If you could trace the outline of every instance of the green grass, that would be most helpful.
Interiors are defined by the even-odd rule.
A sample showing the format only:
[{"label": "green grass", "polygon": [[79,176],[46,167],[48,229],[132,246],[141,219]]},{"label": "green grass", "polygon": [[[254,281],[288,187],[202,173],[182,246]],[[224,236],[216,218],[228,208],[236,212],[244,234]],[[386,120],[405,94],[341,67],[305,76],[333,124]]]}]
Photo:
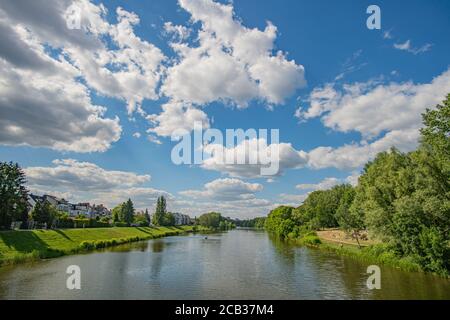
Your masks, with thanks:
[{"label": "green grass", "polygon": [[[167,236],[171,236],[193,231],[193,226],[180,226],[178,227],[144,227],[112,228],[81,229],[14,231],[8,231],[0,232],[0,265],[13,264],[34,260],[50,258],[118,245],[122,244]],[[198,231],[207,231],[202,227],[197,227]]]},{"label": "green grass", "polygon": [[341,244],[320,239],[315,232],[311,232],[302,237],[295,239],[295,242],[302,245],[332,252],[339,255],[348,257],[362,261],[367,263],[385,265],[406,271],[415,272],[423,272],[421,267],[409,257],[399,257],[385,245],[381,244],[371,245],[360,248],[356,245],[346,244]]},{"label": "green grass", "polygon": [[341,246],[338,244],[329,242],[325,242],[319,247],[322,249],[333,252],[340,255],[345,256],[369,263],[384,265],[410,272],[424,272],[420,265],[413,261],[413,259],[409,257],[400,257],[396,255],[385,246],[381,244],[368,246],[361,249],[354,245],[345,245]]}]

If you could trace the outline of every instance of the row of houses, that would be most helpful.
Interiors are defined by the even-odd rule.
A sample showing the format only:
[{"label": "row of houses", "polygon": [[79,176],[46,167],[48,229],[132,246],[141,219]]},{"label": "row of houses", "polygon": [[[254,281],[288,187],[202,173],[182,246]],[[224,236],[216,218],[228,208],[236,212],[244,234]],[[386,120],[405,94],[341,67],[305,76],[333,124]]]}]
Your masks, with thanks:
[{"label": "row of houses", "polygon": [[[28,201],[28,205],[30,213],[38,202],[42,203],[46,201],[52,205],[60,211],[66,213],[72,217],[76,217],[82,215],[91,218],[111,217],[111,211],[106,208],[103,204],[97,205],[92,205],[89,203],[83,203],[73,204],[62,198],[60,198],[50,195],[46,195],[40,196],[32,194],[29,194]],[[175,220],[175,225],[188,225],[192,223],[191,218],[187,215],[179,213],[173,213]]]},{"label": "row of houses", "polygon": [[38,202],[42,203],[46,201],[52,205],[60,211],[67,213],[69,216],[74,217],[81,215],[91,218],[103,217],[107,217],[111,216],[111,212],[103,204],[97,205],[92,205],[89,203],[83,203],[73,204],[62,198],[60,198],[50,195],[45,195],[41,196],[30,194],[28,198],[28,206],[30,213]]},{"label": "row of houses", "polygon": [[191,218],[187,215],[179,213],[172,213],[175,219],[175,225],[187,225],[191,224]]}]

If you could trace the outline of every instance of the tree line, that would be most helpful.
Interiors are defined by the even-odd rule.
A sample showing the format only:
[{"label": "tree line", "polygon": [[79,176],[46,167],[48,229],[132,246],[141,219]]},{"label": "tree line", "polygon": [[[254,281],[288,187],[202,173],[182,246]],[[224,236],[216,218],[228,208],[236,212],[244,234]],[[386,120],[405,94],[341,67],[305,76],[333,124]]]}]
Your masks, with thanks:
[{"label": "tree line", "polygon": [[197,220],[196,218],[196,223],[202,226],[217,230],[230,230],[235,228],[236,226],[232,219],[227,217],[223,217],[220,213],[214,212],[209,212],[211,213],[206,213],[201,215]]},{"label": "tree line", "polygon": [[255,217],[257,218],[242,220],[235,220],[234,223],[235,223],[237,227],[250,228],[260,229],[264,229],[264,227],[266,219],[265,217]]},{"label": "tree line", "polygon": [[403,153],[394,148],[387,152],[379,153],[374,160],[365,165],[356,187],[349,185],[340,185],[328,190],[311,192],[304,203],[297,208],[287,207],[279,207],[270,213],[265,223],[266,229],[284,238],[297,238],[313,230],[338,227],[346,231],[358,241],[363,233],[367,232],[382,241],[385,249],[399,257],[406,257],[418,264],[425,270],[442,274],[449,274],[450,266],[450,251],[449,247],[450,233],[450,93],[444,101],[432,110],[427,109],[423,116],[423,127],[420,131],[420,143],[418,149],[408,153]]}]

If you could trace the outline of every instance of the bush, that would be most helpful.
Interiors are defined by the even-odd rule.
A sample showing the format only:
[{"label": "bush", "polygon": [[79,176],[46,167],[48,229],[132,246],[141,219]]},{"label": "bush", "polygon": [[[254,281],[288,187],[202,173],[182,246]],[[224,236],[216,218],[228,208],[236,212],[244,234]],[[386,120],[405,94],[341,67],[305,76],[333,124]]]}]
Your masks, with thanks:
[{"label": "bush", "polygon": [[128,224],[123,222],[115,222],[114,225],[116,227],[128,227]]}]

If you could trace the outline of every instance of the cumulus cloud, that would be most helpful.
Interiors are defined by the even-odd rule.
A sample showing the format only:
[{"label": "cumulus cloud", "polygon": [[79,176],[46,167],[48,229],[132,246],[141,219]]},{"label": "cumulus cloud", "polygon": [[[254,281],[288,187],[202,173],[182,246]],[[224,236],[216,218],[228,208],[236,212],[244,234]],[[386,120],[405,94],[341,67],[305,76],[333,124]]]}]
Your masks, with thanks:
[{"label": "cumulus cloud", "polygon": [[302,113],[305,119],[320,117],[325,126],[341,132],[358,131],[365,137],[374,137],[384,132],[396,130],[404,130],[421,127],[421,114],[428,108],[433,107],[444,98],[450,86],[450,69],[433,79],[430,83],[418,84],[411,82],[381,84],[375,81],[345,85],[341,91],[330,85],[314,89],[309,98],[310,106]]},{"label": "cumulus cloud", "polygon": [[321,181],[317,183],[301,184],[297,185],[296,188],[303,191],[307,191],[309,192],[298,194],[288,194],[284,193],[279,195],[279,201],[282,203],[279,205],[285,205],[289,206],[296,207],[302,204],[306,199],[311,192],[328,190],[338,185],[345,184],[349,184],[353,186],[357,186],[360,174],[356,171],[344,179],[332,177],[326,178]]},{"label": "cumulus cloud", "polygon": [[150,175],[139,175],[131,172],[106,170],[92,163],[86,162],[80,162],[73,159],[53,160],[54,167],[27,167],[25,171],[29,185],[36,186],[46,186],[61,190],[65,189],[72,192],[76,190],[96,191],[109,190],[121,187],[132,187],[150,181]]},{"label": "cumulus cloud", "polygon": [[331,147],[318,147],[308,152],[308,166],[315,169],[321,169],[333,167],[340,169],[354,169],[362,167],[369,161],[373,159],[378,153],[389,150],[390,148],[395,147],[404,152],[408,152],[413,150],[417,147],[419,136],[419,132],[417,128],[405,130],[396,130],[389,132],[381,138],[370,143],[365,142],[349,144],[335,148]]},{"label": "cumulus cloud", "polygon": [[169,137],[175,132],[180,132],[182,131],[189,132],[193,130],[196,123],[201,123],[204,129],[209,128],[209,120],[207,116],[203,111],[196,108],[189,104],[170,102],[162,105],[162,112],[158,114],[147,115],[147,120],[153,124],[153,127],[148,130],[149,133],[154,133],[160,136]]},{"label": "cumulus cloud", "polygon": [[[0,55],[0,72],[2,76],[0,83],[0,125],[2,129],[0,133],[0,143],[6,145],[26,145],[38,147],[46,147],[62,151],[87,152],[103,152],[110,148],[111,144],[117,141],[120,137],[122,129],[117,118],[112,119],[103,117],[105,108],[92,104],[88,91],[83,85],[69,78],[73,73],[69,66],[60,63],[47,61],[48,64],[56,67],[40,71],[35,69],[41,66],[28,66],[32,69],[22,69],[13,67],[9,62],[2,60]],[[59,63],[60,71],[54,71]]]},{"label": "cumulus cloud", "polygon": [[177,41],[181,42],[188,39],[191,33],[191,31],[188,27],[180,25],[175,25],[171,22],[169,21],[164,23],[164,35],[171,36],[172,41]]},{"label": "cumulus cloud", "polygon": [[[216,144],[210,144],[205,147],[205,152],[211,156],[204,160],[201,166],[204,169],[217,171],[228,174],[232,177],[245,178],[254,178],[263,177],[263,168],[267,168],[274,165],[278,167],[278,171],[274,174],[277,176],[281,175],[288,169],[301,168],[307,164],[307,153],[295,150],[290,143],[279,143],[267,144],[267,140],[261,139],[246,139],[242,141],[235,147],[228,147]],[[235,159],[231,165],[227,160],[228,159]],[[276,154],[271,154],[272,150],[277,150]]]},{"label": "cumulus cloud", "polygon": [[188,190],[180,192],[182,195],[193,198],[198,199],[208,199],[222,201],[235,201],[246,200],[255,198],[255,193],[260,191],[264,188],[261,184],[253,183],[248,183],[238,179],[232,179],[227,178],[223,179],[218,179],[213,181],[206,184],[205,185],[203,190]]},{"label": "cumulus cloud", "polygon": [[[0,8],[0,70],[2,74],[0,107],[2,131],[0,135],[0,143],[10,145],[26,145],[47,147],[62,151],[89,152],[105,151],[120,138],[121,130],[118,119],[105,119],[103,115],[107,109],[92,104],[90,97],[93,88],[98,94],[119,99],[125,101],[130,114],[136,110],[145,115],[141,105],[144,99],[159,99],[158,87],[164,68],[163,63],[166,58],[159,49],[152,44],[138,37],[134,32],[134,27],[140,23],[138,16],[119,7],[116,10],[117,23],[110,23],[106,20],[107,10],[102,4],[96,5],[87,0],[45,0],[27,1],[5,1]],[[67,26],[71,5],[75,5],[81,9],[81,29],[72,29]]]},{"label": "cumulus cloud", "polygon": [[[132,113],[137,110],[143,112],[141,105],[144,99],[157,100],[159,96],[157,89],[163,69],[162,63],[166,58],[159,48],[137,36],[134,32],[134,27],[140,23],[139,16],[118,6],[116,10],[117,24],[109,24],[104,17],[106,12],[97,15],[97,21],[100,20],[101,28],[93,28],[91,23],[86,28],[98,38],[106,37],[113,43],[115,48],[111,49],[106,44],[102,44],[98,49],[87,52],[81,47],[69,45],[64,46],[64,51],[75,65],[79,68],[90,87],[105,95],[127,101],[128,112]],[[90,11],[83,9],[82,13]]]},{"label": "cumulus cloud", "polygon": [[305,84],[303,66],[297,64],[293,61],[287,59],[284,53],[279,52],[275,55],[272,53],[277,32],[276,27],[269,23],[264,31],[245,27],[235,16],[232,4],[222,4],[209,0],[180,0],[179,5],[189,13],[193,22],[202,24],[198,34],[198,46],[194,47],[186,43],[173,43],[172,46],[178,56],[178,63],[168,69],[168,75],[162,86],[163,93],[179,101],[191,102],[197,104],[205,104],[215,101],[230,102],[244,108],[251,99],[261,99],[273,104],[279,104]]}]

